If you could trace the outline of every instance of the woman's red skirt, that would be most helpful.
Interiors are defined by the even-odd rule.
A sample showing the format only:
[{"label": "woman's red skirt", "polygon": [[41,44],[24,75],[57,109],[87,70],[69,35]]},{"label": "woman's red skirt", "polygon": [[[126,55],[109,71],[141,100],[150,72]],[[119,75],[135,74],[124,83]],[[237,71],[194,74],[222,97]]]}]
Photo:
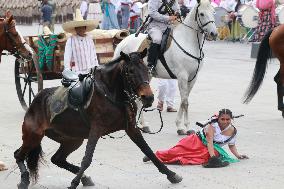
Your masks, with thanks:
[{"label": "woman's red skirt", "polygon": [[[177,144],[177,145],[167,150],[160,150],[156,152],[156,154],[157,158],[161,160],[163,163],[172,164],[178,164],[185,165],[190,164],[195,165],[202,164],[208,162],[210,156],[207,148],[202,142],[198,136],[194,134],[192,134],[180,140]],[[215,154],[217,155],[218,153],[215,149]]]}]

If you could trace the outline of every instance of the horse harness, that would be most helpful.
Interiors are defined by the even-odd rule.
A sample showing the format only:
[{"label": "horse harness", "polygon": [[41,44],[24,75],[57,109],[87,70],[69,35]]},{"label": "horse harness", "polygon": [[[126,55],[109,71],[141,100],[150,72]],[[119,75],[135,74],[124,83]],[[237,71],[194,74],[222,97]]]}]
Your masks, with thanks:
[{"label": "horse harness", "polygon": [[[179,20],[177,21],[186,27],[196,31],[197,33],[198,46],[199,50],[199,55],[198,57],[191,54],[184,49],[177,41],[174,37],[169,28],[163,34],[167,37],[165,38],[171,37],[172,39],[178,47],[178,48],[182,50],[183,53],[198,61],[198,66],[196,70],[195,75],[190,79],[187,81],[189,82],[193,81],[195,79],[200,68],[200,64],[204,57],[203,47],[205,40],[205,36],[203,37],[203,41],[201,45],[201,43],[198,36],[199,35],[198,33],[204,34],[205,32],[204,27],[211,23],[215,23],[215,21],[211,20],[203,24],[198,13],[199,13],[199,8],[200,4],[198,4],[197,9],[195,15],[195,20],[198,26],[198,29],[196,29],[191,26],[184,23],[181,18],[179,14],[178,16]],[[164,0],[162,5],[159,9],[158,12],[162,14],[164,14],[168,13],[169,15],[173,15],[175,14],[172,8],[173,4],[175,1],[173,0],[168,3]],[[176,79],[177,78],[175,74],[169,68],[165,58],[163,55],[164,52],[160,52],[159,58],[169,75],[172,79]],[[147,22],[149,24],[152,20],[148,22],[147,17],[145,22],[143,24]],[[162,12],[163,7],[165,7],[165,8]],[[146,27],[142,25],[141,27]]]},{"label": "horse harness", "polygon": [[[2,55],[11,55],[9,54],[13,55],[18,58],[24,58],[21,55],[21,53],[19,51],[20,48],[24,48],[24,46],[26,43],[26,41],[22,43],[18,44],[16,42],[13,37],[14,37],[14,35],[10,33],[10,30],[15,27],[15,24],[13,24],[10,28],[6,22],[4,22],[4,33],[10,41],[12,44],[13,48],[10,53],[2,53]],[[5,40],[6,42],[6,47],[7,45],[7,40]],[[18,36],[18,33],[17,34]]]}]

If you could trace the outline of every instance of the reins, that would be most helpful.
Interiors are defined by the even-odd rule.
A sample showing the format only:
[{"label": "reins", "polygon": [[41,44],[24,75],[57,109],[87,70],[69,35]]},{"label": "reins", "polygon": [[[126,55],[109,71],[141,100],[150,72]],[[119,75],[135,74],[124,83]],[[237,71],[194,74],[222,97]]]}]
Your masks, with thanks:
[{"label": "reins", "polygon": [[[193,81],[195,79],[200,68],[200,64],[204,57],[203,47],[204,45],[205,40],[205,36],[204,34],[205,32],[203,28],[204,27],[211,23],[216,23],[213,21],[209,21],[204,24],[201,22],[200,17],[198,13],[198,9],[200,5],[199,3],[196,9],[195,16],[195,20],[197,24],[199,29],[196,29],[189,25],[184,23],[181,19],[177,21],[184,26],[189,28],[197,32],[196,36],[197,36],[199,52],[199,57],[193,55],[186,51],[177,41],[174,37],[175,36],[171,35],[170,36],[181,51],[188,56],[198,61],[198,66],[195,72],[195,75],[190,79],[187,81],[189,82]],[[203,38],[202,45],[201,43],[198,34],[199,36],[199,32],[204,35]],[[201,27],[200,25],[201,24]]]}]

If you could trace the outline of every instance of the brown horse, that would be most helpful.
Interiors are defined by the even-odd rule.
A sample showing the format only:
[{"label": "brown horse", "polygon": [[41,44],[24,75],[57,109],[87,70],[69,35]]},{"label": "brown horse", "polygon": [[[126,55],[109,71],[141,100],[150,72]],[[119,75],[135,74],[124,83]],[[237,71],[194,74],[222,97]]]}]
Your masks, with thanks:
[{"label": "brown horse", "polygon": [[5,50],[9,51],[10,53],[19,58],[20,57],[27,59],[30,59],[32,56],[32,52],[31,48],[27,45],[24,39],[17,31],[15,27],[15,21],[13,17],[9,11],[6,14],[6,19],[2,18],[0,18],[0,42],[1,40],[0,47],[0,62],[1,64],[1,59],[2,51]]},{"label": "brown horse", "polygon": [[266,70],[268,58],[269,60],[272,56],[272,53],[279,59],[280,63],[280,68],[274,79],[277,84],[278,104],[278,109],[283,112],[282,113],[283,118],[284,116],[284,107],[283,103],[284,87],[284,25],[280,25],[267,33],[264,37],[260,44],[256,63],[254,70],[253,77],[247,90],[245,94],[245,98],[244,103],[249,103],[254,96],[257,92],[259,88],[262,83]]},{"label": "brown horse", "polygon": [[[94,91],[89,107],[85,111],[85,116],[82,117],[78,112],[72,109],[68,109],[56,117],[50,124],[50,114],[48,102],[52,94],[55,92],[56,88],[50,88],[42,90],[34,99],[26,113],[22,127],[22,138],[23,142],[22,147],[15,151],[15,158],[21,172],[21,181],[17,188],[24,189],[28,188],[29,182],[29,174],[24,163],[26,160],[30,172],[35,180],[37,176],[38,161],[41,156],[41,142],[44,135],[61,144],[60,147],[51,159],[52,163],[73,173],[76,175],[69,188],[74,189],[79,185],[81,179],[83,186],[93,185],[91,178],[84,175],[84,171],[88,168],[92,161],[93,153],[98,140],[100,137],[119,130],[124,130],[131,139],[141,150],[147,156],[152,160],[161,173],[166,174],[169,181],[173,183],[181,182],[182,178],[170,170],[158,160],[144,139],[140,131],[136,126],[136,119],[137,107],[135,103],[135,97],[140,98],[144,107],[148,107],[152,105],[154,97],[149,84],[149,77],[148,72],[143,60],[147,53],[146,49],[141,53],[136,52],[128,55],[121,53],[120,58],[99,68],[93,73]],[[84,158],[81,163],[81,167],[76,166],[66,161],[68,156],[82,145],[84,139],[88,139]]]}]

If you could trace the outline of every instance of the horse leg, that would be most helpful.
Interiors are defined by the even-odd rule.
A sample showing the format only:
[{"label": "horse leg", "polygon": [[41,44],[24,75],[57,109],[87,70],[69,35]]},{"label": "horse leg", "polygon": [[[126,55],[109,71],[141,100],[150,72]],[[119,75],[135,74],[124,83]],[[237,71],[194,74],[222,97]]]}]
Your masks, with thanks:
[{"label": "horse leg", "polygon": [[[80,182],[80,181],[84,175],[84,171],[89,167],[92,161],[94,151],[99,138],[99,135],[95,134],[89,136],[86,148],[85,154],[81,163],[81,166],[79,171],[74,179],[72,180],[71,185],[71,186],[67,188],[71,189],[76,189]],[[89,131],[92,133],[97,133],[95,132]]]},{"label": "horse leg", "polygon": [[189,126],[188,115],[188,97],[191,90],[195,81],[196,80],[192,81],[189,85],[187,79],[179,79],[178,82],[179,89],[180,93],[181,101],[180,106],[176,120],[177,132],[180,135],[186,135],[186,133],[184,129],[181,125],[181,120],[184,115],[184,124],[187,130],[188,130]]},{"label": "horse leg", "polygon": [[178,175],[174,172],[168,169],[155,155],[144,139],[139,129],[132,127],[131,127],[125,131],[130,138],[141,150],[154,164],[162,174],[166,174],[167,175],[167,179],[172,183],[178,183],[182,181],[182,177]]},{"label": "horse leg", "polygon": [[[18,185],[18,189],[27,189],[30,183],[29,177],[30,177],[29,173],[25,165],[24,161],[27,160],[27,164],[32,176],[36,183],[38,176],[38,161],[40,157],[42,152],[40,143],[44,135],[43,136],[43,131],[38,127],[32,126],[35,125],[31,119],[28,123],[26,122],[23,123],[22,130],[23,134],[22,138],[23,142],[22,146],[14,152],[14,157],[19,168],[21,173],[21,181]],[[36,128],[38,129],[33,129]]]},{"label": "horse leg", "polygon": [[[141,113],[139,122],[140,122],[142,130],[146,133],[152,132],[151,131],[148,125],[147,126],[144,118],[143,110]],[[142,104],[140,101],[137,101],[137,105],[138,111],[140,111],[143,105]]]},{"label": "horse leg", "polygon": [[[60,146],[56,153],[52,156],[51,161],[51,162],[59,167],[64,169],[74,174],[78,173],[80,169],[81,168],[70,163],[66,160],[69,155],[76,150],[81,146],[84,140],[82,139],[67,139],[62,137],[62,136],[51,130],[47,130],[46,132],[46,136],[55,141],[61,144],[60,145]],[[83,176],[81,180],[83,186],[94,186],[94,182],[92,181],[91,177],[84,175]]]}]

